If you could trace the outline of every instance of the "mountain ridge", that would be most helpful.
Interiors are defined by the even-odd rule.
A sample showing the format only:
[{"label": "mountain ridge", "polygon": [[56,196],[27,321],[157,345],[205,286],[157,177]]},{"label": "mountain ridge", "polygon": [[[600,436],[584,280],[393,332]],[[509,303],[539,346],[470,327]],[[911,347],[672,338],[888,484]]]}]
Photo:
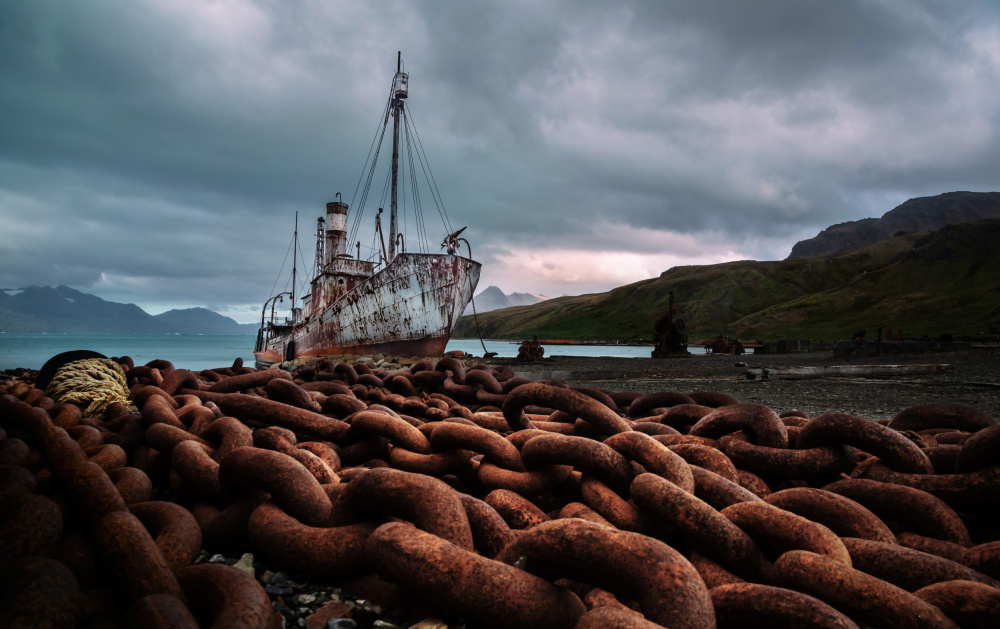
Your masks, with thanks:
[{"label": "mountain ridge", "polygon": [[505,308],[535,304],[550,299],[546,296],[527,293],[517,293],[505,294],[498,286],[491,285],[479,293],[466,308],[462,315],[469,315],[473,313],[473,302],[476,313],[483,313]]},{"label": "mountain ridge", "polygon": [[29,286],[17,289],[0,289],[0,330],[8,332],[131,333],[232,334],[254,334],[258,328],[257,324],[240,324],[229,318],[204,308],[173,310],[153,316],[136,305],[108,301],[96,296],[61,285],[56,287],[42,286]]},{"label": "mountain ridge", "polygon": [[[198,307],[186,309],[175,309],[153,316],[165,326],[173,328],[175,332],[183,333],[214,334],[255,334],[259,328],[258,324],[240,324],[230,318],[205,308]],[[199,330],[193,333],[189,330]]]},{"label": "mountain ridge", "polygon": [[880,218],[868,218],[832,225],[814,237],[795,244],[786,260],[794,260],[831,255],[859,249],[876,243],[903,232],[922,232],[940,228],[947,225],[989,218],[1000,218],[1000,192],[980,192],[954,191],[930,197],[912,198],[887,212]]}]

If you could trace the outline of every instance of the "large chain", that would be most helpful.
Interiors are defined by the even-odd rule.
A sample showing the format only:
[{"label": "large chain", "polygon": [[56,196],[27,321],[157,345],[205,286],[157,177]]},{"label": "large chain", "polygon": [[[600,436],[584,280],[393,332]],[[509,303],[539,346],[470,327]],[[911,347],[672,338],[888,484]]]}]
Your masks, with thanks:
[{"label": "large chain", "polygon": [[[914,406],[887,422],[833,412],[809,418],[711,392],[627,394],[513,378],[513,372],[447,358],[392,372],[327,359],[293,373],[235,366],[193,373],[161,360],[135,367],[127,357],[119,359],[137,412],[118,401],[97,419],[20,382],[0,392],[0,561],[22,576],[3,595],[2,623],[73,624],[103,613],[133,624],[197,627],[196,618],[226,619],[235,626],[271,628],[277,620],[268,597],[254,578],[231,566],[192,563],[202,549],[217,551],[248,544],[275,566],[303,575],[340,579],[373,573],[441,608],[483,627],[593,628],[709,627],[750,625],[968,627],[1000,613],[1000,426],[994,417],[956,404]],[[115,583],[115,597],[94,595],[107,582]]]}]

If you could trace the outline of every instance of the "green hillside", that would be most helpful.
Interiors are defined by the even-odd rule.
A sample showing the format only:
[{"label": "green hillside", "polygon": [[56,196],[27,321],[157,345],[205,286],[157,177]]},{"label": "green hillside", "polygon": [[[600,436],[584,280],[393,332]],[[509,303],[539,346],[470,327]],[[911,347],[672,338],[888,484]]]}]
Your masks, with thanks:
[{"label": "green hillside", "polygon": [[[585,341],[625,339],[652,340],[654,322],[668,307],[670,289],[674,290],[676,303],[687,311],[690,340],[724,334],[746,339],[774,340],[794,338],[832,341],[849,337],[855,329],[901,328],[907,336],[994,333],[1000,325],[1000,259],[995,250],[1000,242],[1000,218],[950,225],[935,231],[900,235],[863,249],[826,257],[768,262],[742,261],[706,266],[674,267],[655,278],[623,286],[606,293],[552,299],[539,304],[498,310],[478,315],[483,337],[500,338],[558,338]],[[474,337],[476,332],[472,316],[461,318],[454,337]]]}]

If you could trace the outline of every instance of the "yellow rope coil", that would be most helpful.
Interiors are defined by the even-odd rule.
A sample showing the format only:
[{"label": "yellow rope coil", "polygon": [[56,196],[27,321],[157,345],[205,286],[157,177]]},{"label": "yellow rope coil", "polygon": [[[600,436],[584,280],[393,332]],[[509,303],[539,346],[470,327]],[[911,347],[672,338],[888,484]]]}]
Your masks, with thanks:
[{"label": "yellow rope coil", "polygon": [[126,375],[120,365],[110,359],[100,358],[91,358],[68,363],[58,370],[46,389],[46,395],[58,404],[65,403],[74,404],[82,408],[84,417],[103,418],[108,407],[116,401],[130,406]]}]

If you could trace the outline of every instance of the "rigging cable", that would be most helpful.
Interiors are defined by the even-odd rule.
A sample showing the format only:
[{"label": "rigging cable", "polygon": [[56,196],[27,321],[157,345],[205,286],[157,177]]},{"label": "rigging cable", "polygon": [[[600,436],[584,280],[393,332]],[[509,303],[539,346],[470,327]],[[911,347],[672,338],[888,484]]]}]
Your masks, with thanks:
[{"label": "rigging cable", "polygon": [[[412,121],[414,135],[417,141],[418,158],[420,159],[421,167],[425,169],[424,173],[430,185],[432,197],[435,201],[439,213],[448,233],[453,233],[453,229],[438,188],[436,181],[431,170],[416,127],[415,121]],[[412,105],[409,114],[408,119],[412,119]]]},{"label": "rigging cable", "polygon": [[380,200],[379,206],[384,209],[388,205],[387,201],[391,190],[391,170],[387,170],[382,194]]},{"label": "rigging cable", "polygon": [[[389,107],[392,93],[390,87],[390,98],[387,102],[378,125],[365,163],[351,202],[352,206],[357,198],[361,182],[365,180],[365,185],[359,202],[350,233],[349,241],[353,241],[357,235],[368,194],[387,126]],[[369,172],[366,180],[365,176],[365,170]],[[381,125],[381,133],[378,129]],[[367,168],[371,162],[371,167]]]},{"label": "rigging cable", "polygon": [[[484,351],[484,359],[488,353],[489,353],[483,340],[474,301],[474,289],[475,287],[472,283],[472,277],[469,273],[470,295],[470,304],[472,305],[477,334]],[[471,251],[471,244],[464,238],[459,239],[464,242],[467,246],[469,254],[469,260],[473,259]]]},{"label": "rigging cable", "polygon": [[279,281],[283,271],[284,265],[287,261],[288,255],[292,248],[294,241],[294,239],[290,242],[283,261],[282,265],[279,270],[274,283],[271,290],[271,296],[275,295],[274,291]]},{"label": "rigging cable", "polygon": [[[299,285],[297,287],[296,285],[297,293],[298,294],[305,296],[305,287],[312,281],[304,277],[299,281]],[[298,244],[298,252],[299,260],[303,265],[305,269],[305,260],[301,248],[301,241]],[[295,304],[293,301],[292,306],[294,310]],[[310,276],[314,278],[314,275]],[[294,312],[293,317],[294,319]]]},{"label": "rigging cable", "polygon": [[409,166],[411,181],[411,194],[415,209],[414,213],[419,249],[425,252],[429,252],[429,241],[427,237],[425,223],[423,219],[422,207],[418,188],[416,184],[417,179],[413,156],[412,157],[413,139],[410,132],[411,128],[408,118],[405,118],[406,123],[404,127],[405,133],[407,154],[409,158]]},{"label": "rigging cable", "polygon": [[380,152],[382,140],[384,137],[385,128],[383,128],[383,137],[379,139],[379,145],[376,151],[374,158],[368,171],[368,175],[361,198],[356,206],[357,210],[355,214],[350,234],[350,239],[353,240],[356,236],[359,229],[364,210],[369,193],[377,162],[379,152]]},{"label": "rigging cable", "polygon": [[[414,206],[414,221],[417,226],[418,244],[425,251],[429,251],[429,240],[416,184],[416,166],[413,159],[414,147],[418,163],[429,186],[432,198],[446,231],[450,233],[454,231],[445,207],[435,178],[432,171],[413,119],[412,120],[412,104],[400,112],[404,130],[404,140],[407,144],[406,153],[409,158],[410,180]],[[354,241],[358,233],[384,139],[388,126],[393,95],[392,85],[379,124],[381,131],[377,128],[351,202],[353,206],[358,197],[358,191],[362,190],[350,231],[349,241]],[[385,207],[385,203],[391,172],[387,173],[387,184],[383,190],[381,207]],[[405,226],[405,196],[404,194],[403,214]]]}]

